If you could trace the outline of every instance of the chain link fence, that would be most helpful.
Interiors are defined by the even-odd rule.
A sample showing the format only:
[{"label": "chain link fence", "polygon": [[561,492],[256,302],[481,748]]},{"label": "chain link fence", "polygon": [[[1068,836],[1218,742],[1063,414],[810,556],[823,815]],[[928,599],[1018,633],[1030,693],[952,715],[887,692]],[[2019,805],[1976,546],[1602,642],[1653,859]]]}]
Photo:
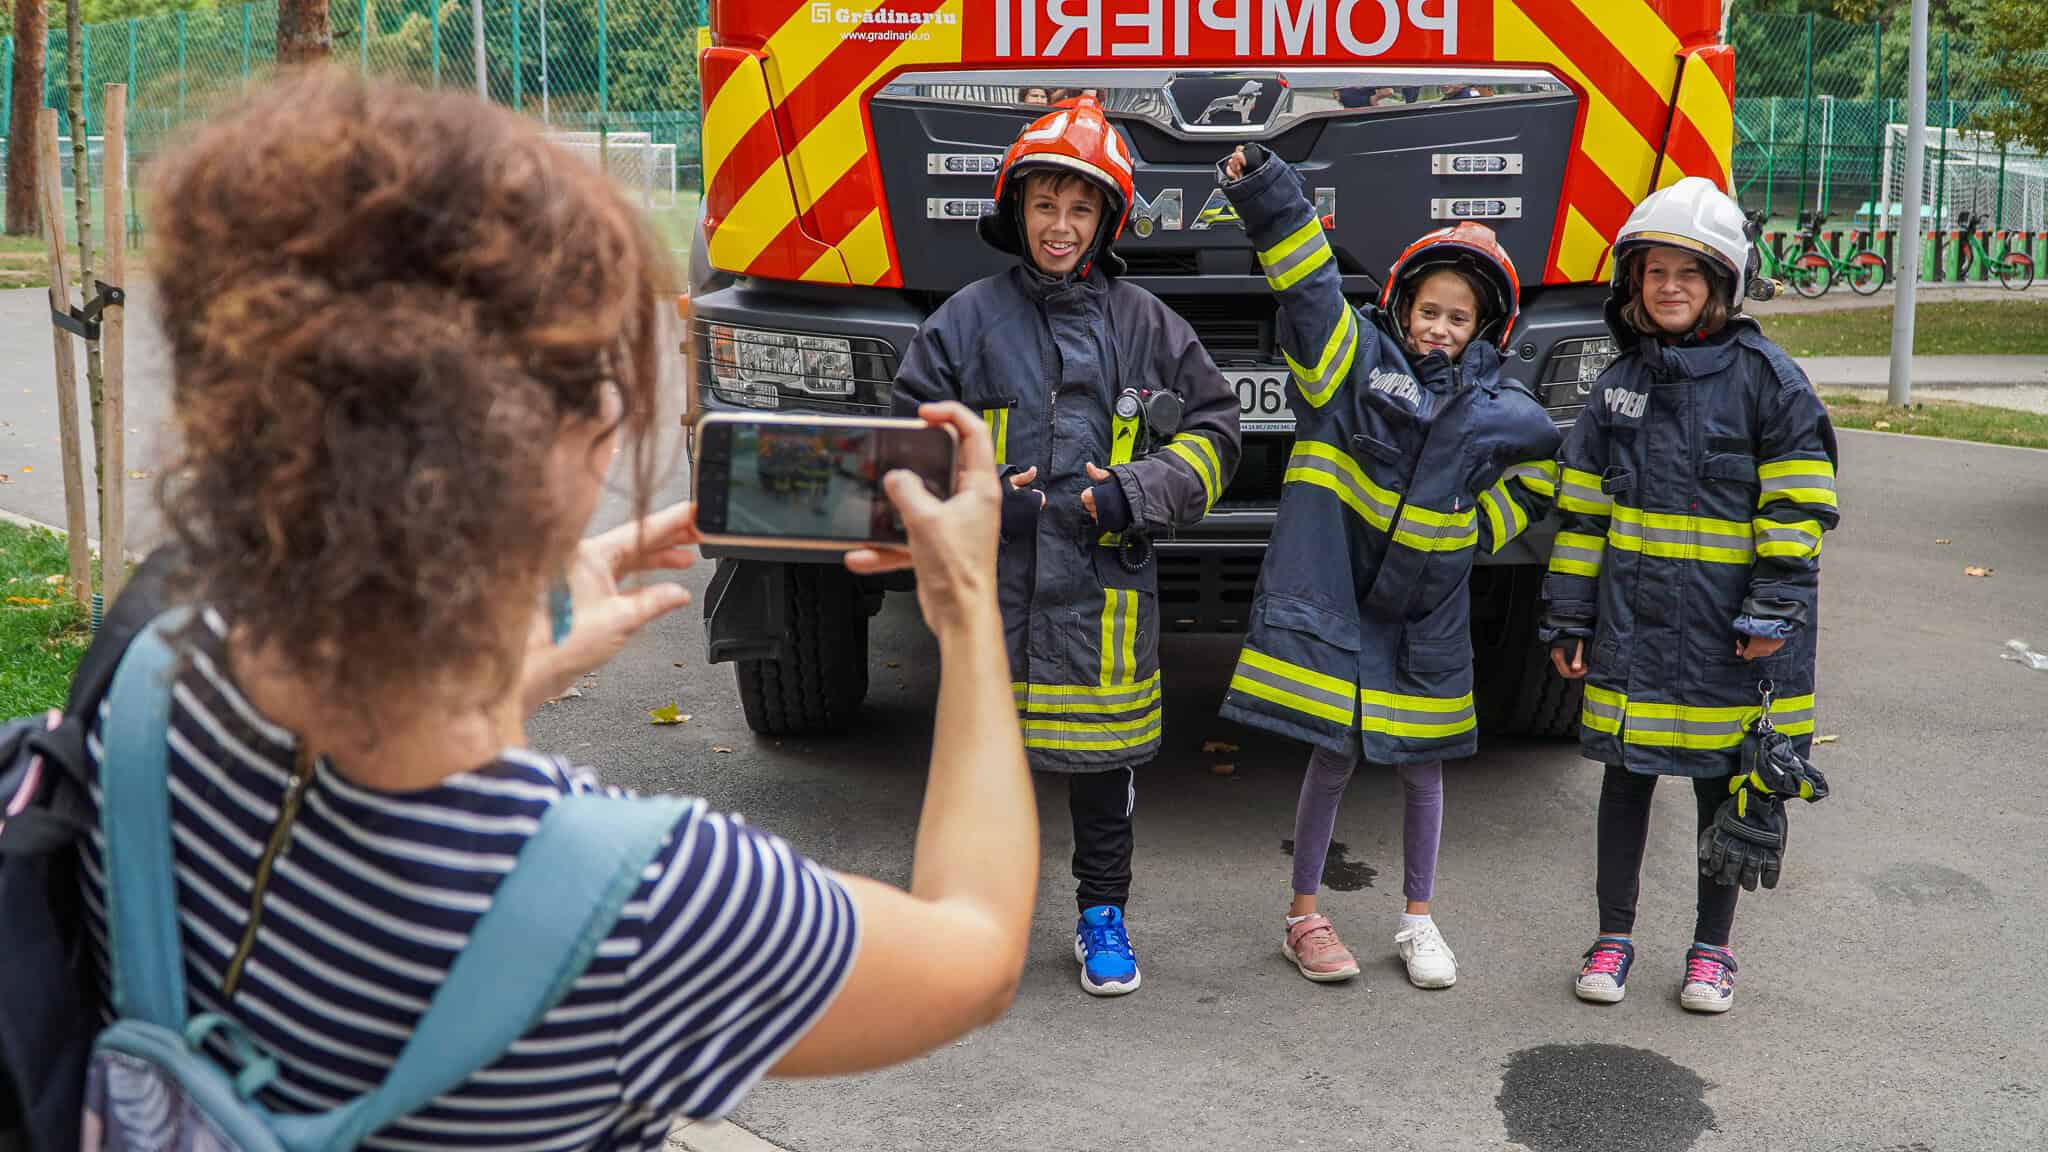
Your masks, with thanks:
[{"label": "chain link fence", "polygon": [[[431,86],[478,90],[478,43],[482,45],[483,90],[490,98],[547,123],[570,149],[602,163],[645,208],[674,247],[686,246],[701,181],[696,43],[707,0],[431,0],[332,0],[333,61],[367,75]],[[88,138],[99,135],[103,85],[128,84],[131,171],[139,176],[179,129],[262,81],[275,64],[277,12],[275,0],[88,25],[81,40]],[[64,109],[68,53],[61,20],[56,20],[47,47],[44,106]],[[14,47],[11,37],[0,43],[0,134],[10,122]],[[142,213],[135,212],[129,228],[138,240]],[[0,139],[0,167],[14,141]]]}]

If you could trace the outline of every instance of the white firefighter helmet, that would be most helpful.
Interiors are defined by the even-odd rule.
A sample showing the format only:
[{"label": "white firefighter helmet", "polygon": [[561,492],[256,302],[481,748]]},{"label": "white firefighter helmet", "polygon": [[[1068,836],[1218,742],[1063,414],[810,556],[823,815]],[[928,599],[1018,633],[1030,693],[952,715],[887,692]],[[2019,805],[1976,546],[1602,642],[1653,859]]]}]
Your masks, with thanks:
[{"label": "white firefighter helmet", "polygon": [[1693,252],[1708,260],[1720,277],[1731,313],[1739,311],[1751,278],[1756,274],[1755,255],[1746,227],[1747,221],[1738,204],[1707,178],[1686,177],[1649,195],[1634,208],[1614,243],[1614,287],[1618,296],[1629,293],[1627,256],[1633,252],[1653,246],[1670,246]]}]

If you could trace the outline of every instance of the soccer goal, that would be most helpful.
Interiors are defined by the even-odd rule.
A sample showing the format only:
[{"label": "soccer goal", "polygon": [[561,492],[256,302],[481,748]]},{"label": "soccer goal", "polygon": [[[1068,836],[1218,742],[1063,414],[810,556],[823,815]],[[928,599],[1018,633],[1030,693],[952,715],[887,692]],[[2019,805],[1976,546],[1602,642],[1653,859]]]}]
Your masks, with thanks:
[{"label": "soccer goal", "polygon": [[[2002,147],[1992,133],[1950,128],[1945,137],[1939,128],[1928,129],[1920,206],[1923,229],[1951,227],[1963,212],[1980,213],[1990,225],[2033,232],[2048,230],[2048,156],[2014,143]],[[1898,221],[1904,184],[1906,150],[1906,124],[1894,123],[1886,126],[1882,163],[1886,201],[1879,208],[1888,219]]]},{"label": "soccer goal", "polygon": [[621,187],[647,207],[669,208],[675,206],[677,194],[677,150],[674,144],[655,141],[650,133],[641,131],[585,132],[550,132],[550,138],[571,152],[604,169]]}]

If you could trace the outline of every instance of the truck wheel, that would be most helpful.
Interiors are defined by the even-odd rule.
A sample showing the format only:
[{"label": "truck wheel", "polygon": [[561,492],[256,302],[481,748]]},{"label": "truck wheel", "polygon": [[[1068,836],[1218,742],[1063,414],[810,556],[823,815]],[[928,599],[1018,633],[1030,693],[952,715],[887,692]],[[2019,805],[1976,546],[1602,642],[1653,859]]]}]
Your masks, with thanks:
[{"label": "truck wheel", "polygon": [[747,723],[755,733],[773,736],[818,735],[842,731],[859,711],[868,687],[868,617],[857,582],[849,573],[824,565],[794,565],[788,569],[785,582],[788,635],[784,658],[736,661],[737,684]]},{"label": "truck wheel", "polygon": [[1496,652],[1494,673],[1483,682],[1477,701],[1481,723],[1489,733],[1547,738],[1577,737],[1584,682],[1567,680],[1557,675],[1551,665],[1548,646],[1534,640],[1533,635],[1522,649]]}]

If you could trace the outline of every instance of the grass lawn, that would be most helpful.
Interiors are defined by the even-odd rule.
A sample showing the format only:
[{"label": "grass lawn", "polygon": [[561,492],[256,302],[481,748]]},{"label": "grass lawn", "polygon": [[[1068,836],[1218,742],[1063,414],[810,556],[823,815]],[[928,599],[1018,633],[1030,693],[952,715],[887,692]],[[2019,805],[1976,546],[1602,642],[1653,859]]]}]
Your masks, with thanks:
[{"label": "grass lawn", "polygon": [[61,581],[51,584],[50,577],[61,577],[68,567],[65,539],[53,533],[0,522],[0,718],[9,718],[63,705],[73,671],[90,639],[89,614],[69,598]]},{"label": "grass lawn", "polygon": [[43,240],[39,237],[19,237],[0,235],[0,289],[48,287],[48,263]]},{"label": "grass lawn", "polygon": [[[1916,307],[1914,346],[1917,355],[1982,355],[1993,354],[2048,355],[2048,292],[2030,293],[2012,300],[1923,302]],[[1773,314],[1758,317],[1766,333],[1793,356],[1881,356],[1889,354],[1894,309],[1887,307]]]},{"label": "grass lawn", "polygon": [[1923,402],[1901,410],[1877,400],[1843,394],[1829,394],[1822,397],[1837,427],[2048,449],[2048,416],[1982,405],[1950,401]]}]

